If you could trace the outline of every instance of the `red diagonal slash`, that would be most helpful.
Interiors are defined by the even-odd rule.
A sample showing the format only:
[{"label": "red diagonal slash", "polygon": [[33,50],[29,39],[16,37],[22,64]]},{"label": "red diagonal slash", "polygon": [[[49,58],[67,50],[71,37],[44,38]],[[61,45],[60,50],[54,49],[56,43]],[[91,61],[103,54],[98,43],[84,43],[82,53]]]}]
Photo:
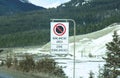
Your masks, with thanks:
[{"label": "red diagonal slash", "polygon": [[59,27],[58,25],[56,28],[57,29],[62,33],[63,32]]}]

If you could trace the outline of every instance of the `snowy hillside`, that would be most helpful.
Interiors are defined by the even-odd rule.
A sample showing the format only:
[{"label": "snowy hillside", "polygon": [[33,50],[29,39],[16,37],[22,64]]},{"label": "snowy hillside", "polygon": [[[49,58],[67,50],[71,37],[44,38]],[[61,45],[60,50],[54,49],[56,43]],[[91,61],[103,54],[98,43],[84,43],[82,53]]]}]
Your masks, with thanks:
[{"label": "snowy hillside", "polygon": [[[120,36],[120,24],[117,24],[115,23],[103,29],[92,33],[81,35],[77,35],[76,38],[75,43],[76,41],[76,50],[75,55],[76,53],[75,65],[76,63],[75,71],[76,73],[75,78],[88,78],[89,76],[90,71],[92,71],[94,74],[94,78],[98,78],[99,72],[99,68],[102,68],[105,63],[105,61],[101,58],[105,55],[106,51],[106,46],[104,45],[112,40],[112,36],[114,31],[117,31]],[[65,62],[63,63],[67,63],[65,65],[61,65],[61,66],[65,66],[64,70],[66,74],[69,77],[67,78],[72,78],[73,74],[72,75],[73,71],[73,61],[68,60],[64,60],[64,61],[60,59],[60,61]],[[74,40],[72,35],[69,39],[69,53],[73,55],[73,52]],[[43,50],[50,50],[50,43],[47,44],[42,47]],[[91,58],[87,56],[91,56],[90,55],[94,57],[92,58]],[[60,62],[57,60],[56,60],[56,61]]]},{"label": "snowy hillside", "polygon": [[[119,35],[120,33],[120,24],[115,24],[117,23],[113,24],[101,30],[95,32],[82,35],[76,35],[76,56],[77,58],[81,57],[85,57],[91,55],[95,57],[97,57],[105,55],[106,49],[106,48],[105,44],[111,41],[112,39],[113,32],[117,30]],[[39,53],[45,53],[50,54],[50,42],[45,45],[41,47],[42,46],[33,46],[35,47],[31,46],[29,47],[15,48],[14,47],[13,52],[18,52],[19,54],[19,50],[21,53],[21,49],[23,53],[30,53],[34,54]],[[73,44],[74,46],[73,36],[69,37],[69,54],[72,54],[73,56]]]},{"label": "snowy hillside", "polygon": [[[82,35],[77,35],[76,38],[76,51],[75,68],[75,78],[88,78],[89,76],[90,71],[92,71],[94,74],[94,78],[98,78],[99,72],[99,68],[103,68],[102,67],[105,63],[105,62],[102,58],[101,60],[101,55],[102,57],[104,56],[106,51],[106,46],[104,45],[112,40],[112,36],[114,31],[117,31],[120,36],[120,24],[116,24],[116,23],[111,25],[106,28],[103,29],[96,32],[91,33]],[[17,54],[18,58],[21,59],[20,55],[21,56],[25,54],[23,53],[29,53],[34,55],[34,59],[39,61],[40,57],[44,57],[44,55],[49,57],[49,56],[53,58],[60,66],[62,66],[65,73],[68,78],[73,78],[73,60],[70,56],[64,57],[65,56],[50,55],[50,42],[45,45],[41,47],[42,46],[36,46],[16,48],[8,49],[8,51],[6,51],[6,54],[9,51]],[[72,54],[73,56],[73,46],[74,40],[73,42],[73,37],[72,35],[69,39],[69,54]],[[3,59],[6,55],[5,53],[1,56],[2,58]],[[90,55],[94,56],[93,58],[87,57]]]},{"label": "snowy hillside", "polygon": [[[76,46],[76,50],[75,48],[76,52],[75,51],[76,55],[76,58],[80,59],[78,58],[82,57],[89,57],[87,56],[91,55],[95,57],[99,57],[104,56],[106,52],[106,48],[105,44],[111,41],[112,39],[113,32],[117,30],[119,35],[120,33],[120,24],[115,24],[117,23],[113,24],[101,30],[95,32],[82,35],[77,35],[76,38],[76,42],[75,40]],[[42,46],[32,46],[28,47],[14,48],[13,47],[12,52],[19,53],[22,51],[22,53],[30,53],[34,54],[41,53],[50,54],[50,42],[45,45],[41,47]],[[72,36],[70,37],[69,38],[69,54],[73,55],[73,44],[74,46],[73,36]]]},{"label": "snowy hillside", "polygon": [[86,4],[91,2],[93,0],[72,0],[67,3],[62,4],[62,7],[65,7],[69,5],[69,6],[78,7]]},{"label": "snowy hillside", "polygon": [[[118,24],[113,24],[104,29],[100,30],[96,32],[91,33],[82,35],[77,35],[76,38],[76,42],[75,40],[76,44],[76,57],[85,56],[91,55],[96,56],[102,56],[104,55],[106,51],[106,46],[104,45],[112,40],[112,37],[113,33],[116,29],[117,30],[119,35],[120,33],[120,25]],[[73,37],[72,35],[69,39],[69,53],[72,54],[73,54]],[[47,44],[42,47],[43,50],[48,50],[49,52],[50,48],[50,43]]]}]

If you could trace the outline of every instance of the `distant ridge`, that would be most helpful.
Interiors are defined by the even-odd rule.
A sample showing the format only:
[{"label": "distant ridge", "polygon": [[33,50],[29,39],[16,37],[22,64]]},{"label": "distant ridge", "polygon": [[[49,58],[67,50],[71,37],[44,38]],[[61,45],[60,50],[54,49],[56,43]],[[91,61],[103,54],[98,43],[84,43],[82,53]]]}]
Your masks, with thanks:
[{"label": "distant ridge", "polygon": [[21,12],[24,12],[36,10],[40,10],[45,9],[45,8],[37,6],[34,5],[26,1],[22,2],[24,1],[16,0],[0,0],[0,15],[8,15]]}]

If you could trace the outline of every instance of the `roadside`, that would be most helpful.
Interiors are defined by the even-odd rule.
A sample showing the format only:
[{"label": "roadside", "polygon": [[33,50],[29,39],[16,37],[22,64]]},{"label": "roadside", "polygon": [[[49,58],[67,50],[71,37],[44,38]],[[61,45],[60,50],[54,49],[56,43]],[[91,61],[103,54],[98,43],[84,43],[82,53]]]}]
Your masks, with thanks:
[{"label": "roadside", "polygon": [[[29,73],[25,73],[15,70],[13,70],[9,68],[9,69],[5,67],[0,67],[0,74],[3,74],[7,77],[5,78],[36,78],[34,77]],[[3,76],[4,75],[2,75],[2,76]],[[8,77],[8,76],[9,76],[10,77]]]},{"label": "roadside", "polygon": [[13,77],[7,74],[1,73],[0,74],[0,78],[13,78]]},{"label": "roadside", "polygon": [[54,77],[44,73],[36,73],[30,72],[28,73],[20,71],[14,70],[10,68],[7,68],[2,66],[1,68],[0,66],[0,78],[2,77],[3,78],[56,78],[58,77]]}]

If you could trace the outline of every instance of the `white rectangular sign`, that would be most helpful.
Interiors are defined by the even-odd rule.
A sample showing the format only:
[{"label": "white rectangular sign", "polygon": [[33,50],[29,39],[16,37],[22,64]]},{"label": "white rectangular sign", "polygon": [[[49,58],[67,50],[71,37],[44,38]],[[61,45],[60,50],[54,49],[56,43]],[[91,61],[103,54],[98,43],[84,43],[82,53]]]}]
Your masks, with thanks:
[{"label": "white rectangular sign", "polygon": [[69,50],[69,44],[68,40],[69,36],[69,23],[67,22],[51,22],[51,53],[58,54],[67,54]]}]

